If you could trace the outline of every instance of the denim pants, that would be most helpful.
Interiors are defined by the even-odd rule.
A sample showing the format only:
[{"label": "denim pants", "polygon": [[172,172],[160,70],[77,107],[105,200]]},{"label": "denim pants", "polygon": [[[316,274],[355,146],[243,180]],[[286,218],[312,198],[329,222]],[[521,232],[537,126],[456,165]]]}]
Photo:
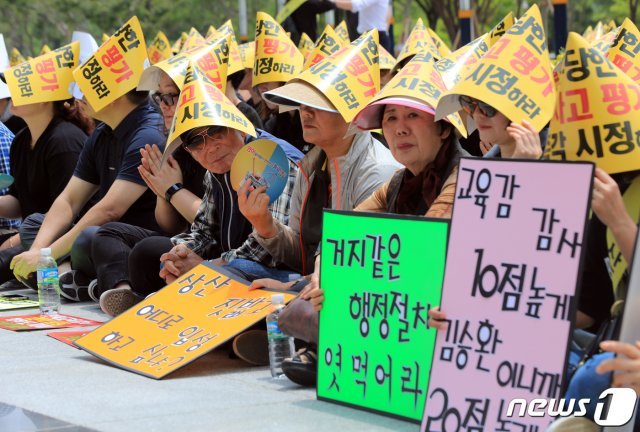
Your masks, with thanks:
[{"label": "denim pants", "polygon": [[297,272],[281,269],[271,268],[257,262],[240,258],[236,258],[224,267],[231,270],[248,281],[264,278],[269,278],[277,280],[281,282],[288,282],[302,277]]}]

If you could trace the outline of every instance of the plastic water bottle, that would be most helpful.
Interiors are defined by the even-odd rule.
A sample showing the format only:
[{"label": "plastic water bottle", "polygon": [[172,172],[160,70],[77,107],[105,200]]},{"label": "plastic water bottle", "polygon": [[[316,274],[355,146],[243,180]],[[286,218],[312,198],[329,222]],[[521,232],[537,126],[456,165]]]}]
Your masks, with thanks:
[{"label": "plastic water bottle", "polygon": [[59,281],[58,268],[55,259],[52,257],[50,248],[42,248],[40,251],[40,257],[37,266],[37,278],[39,305],[41,313],[47,314],[58,313],[60,306]]},{"label": "plastic water bottle", "polygon": [[274,294],[272,297],[272,305],[273,311],[266,318],[268,336],[269,354],[269,359],[271,374],[275,378],[280,378],[284,375],[282,369],[282,361],[286,358],[292,357],[295,351],[294,338],[286,335],[281,331],[278,325],[278,318],[280,313],[284,307],[284,294]]}]

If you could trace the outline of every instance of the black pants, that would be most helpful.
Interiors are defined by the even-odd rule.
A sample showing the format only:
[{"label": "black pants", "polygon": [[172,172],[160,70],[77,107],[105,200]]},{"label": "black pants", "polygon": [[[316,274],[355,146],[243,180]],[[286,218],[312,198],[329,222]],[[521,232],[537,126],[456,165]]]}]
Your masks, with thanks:
[{"label": "black pants", "polygon": [[[0,284],[13,278],[13,273],[9,268],[12,258],[21,253],[30,249],[34,241],[45,218],[45,214],[35,213],[24,219],[19,229],[21,244],[4,250],[0,251]],[[93,263],[91,259],[91,247],[95,234],[99,227],[92,226],[84,229],[73,244],[70,255],[72,268],[81,271],[91,278],[95,278],[95,272]],[[65,260],[70,256],[66,255],[58,259],[58,263]]]},{"label": "black pants", "polygon": [[174,248],[169,237],[158,236],[146,238],[138,243],[134,246],[129,257],[129,280],[132,288],[135,293],[144,297],[161,289],[166,285],[165,281],[159,277],[160,265],[160,256]]},{"label": "black pants", "polygon": [[121,282],[130,282],[129,271],[130,267],[129,262],[132,250],[136,244],[144,239],[162,235],[157,232],[136,226],[120,222],[111,222],[101,226],[96,235],[96,240],[93,244],[91,253],[95,266],[98,282],[97,294],[99,295],[113,288]]},{"label": "black pants", "polygon": [[390,39],[388,33],[386,32],[380,31],[378,32],[379,36],[379,45],[385,48],[388,52],[392,53],[393,51],[391,47]]}]

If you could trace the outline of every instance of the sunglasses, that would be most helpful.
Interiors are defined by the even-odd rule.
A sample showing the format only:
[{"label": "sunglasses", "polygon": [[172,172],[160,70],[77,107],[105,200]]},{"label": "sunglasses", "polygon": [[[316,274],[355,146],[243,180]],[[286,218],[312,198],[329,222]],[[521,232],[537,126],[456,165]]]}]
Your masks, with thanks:
[{"label": "sunglasses", "polygon": [[179,94],[167,93],[168,94],[158,93],[153,93],[152,98],[157,105],[160,105],[161,102],[165,102],[163,103],[168,106],[172,106],[175,105],[179,97]]},{"label": "sunglasses", "polygon": [[220,141],[223,137],[219,134],[222,132],[222,128],[216,126],[210,127],[199,133],[191,135],[184,139],[182,143],[182,147],[189,153],[200,151],[204,148],[207,138],[211,139],[215,141]]},{"label": "sunglasses", "polygon": [[470,115],[474,113],[477,107],[486,117],[491,118],[497,114],[497,110],[493,107],[488,104],[472,98],[464,96],[460,96],[459,101],[462,107],[462,109]]}]

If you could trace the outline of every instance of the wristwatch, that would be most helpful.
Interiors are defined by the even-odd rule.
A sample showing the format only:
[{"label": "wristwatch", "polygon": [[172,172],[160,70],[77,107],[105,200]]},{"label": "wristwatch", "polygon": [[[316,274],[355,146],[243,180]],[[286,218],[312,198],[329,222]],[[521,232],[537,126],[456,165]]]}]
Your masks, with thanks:
[{"label": "wristwatch", "polygon": [[165,193],[165,197],[166,201],[170,203],[171,199],[175,193],[176,193],[184,188],[183,184],[181,183],[175,183],[167,189]]}]

